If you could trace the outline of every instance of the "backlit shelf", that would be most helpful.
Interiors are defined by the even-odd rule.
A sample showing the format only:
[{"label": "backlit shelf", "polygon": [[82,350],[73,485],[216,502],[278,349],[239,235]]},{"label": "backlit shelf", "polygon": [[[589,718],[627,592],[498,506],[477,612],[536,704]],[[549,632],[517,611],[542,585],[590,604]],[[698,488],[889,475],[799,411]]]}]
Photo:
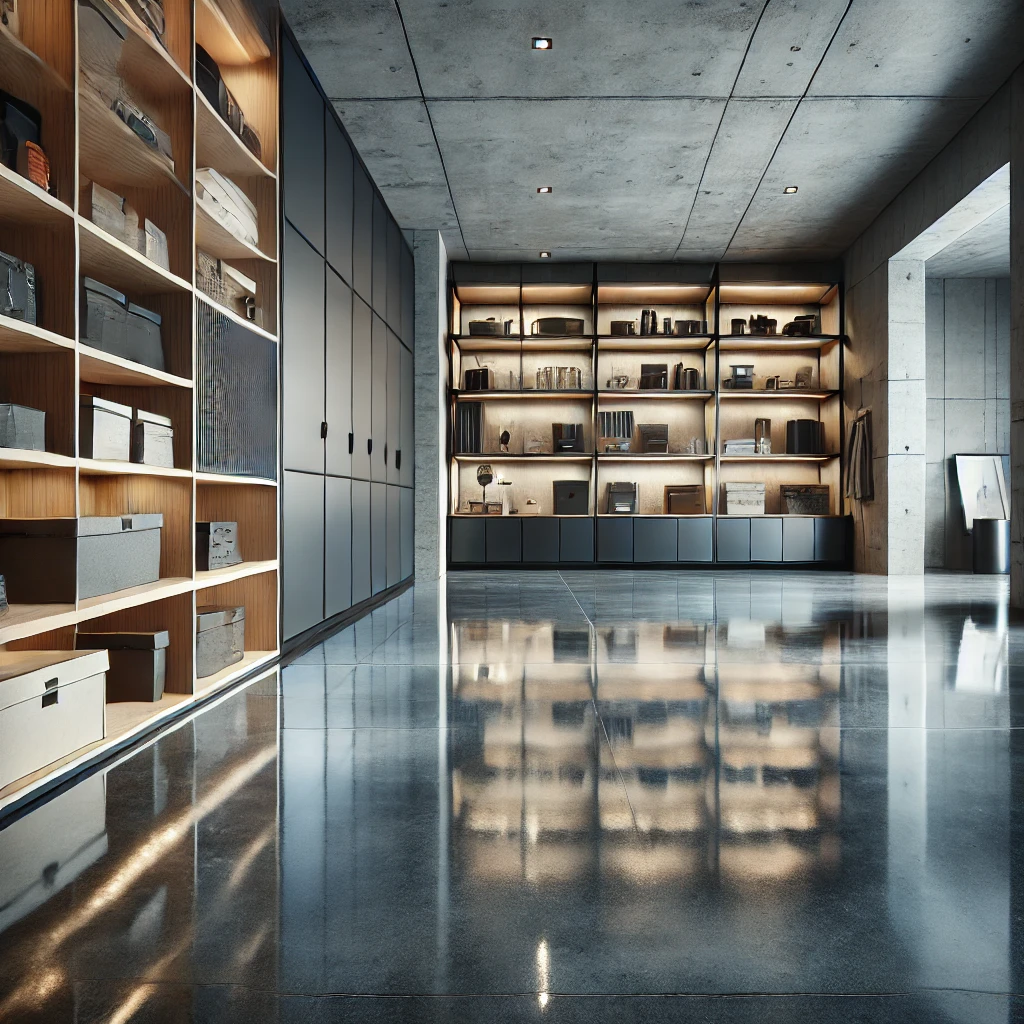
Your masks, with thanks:
[{"label": "backlit shelf", "polygon": [[121,291],[141,295],[160,294],[178,292],[187,293],[193,290],[190,283],[159,266],[121,240],[107,233],[83,217],[79,216],[81,267],[84,274]]},{"label": "backlit shelf", "polygon": [[277,481],[272,479],[239,475],[213,473],[209,472],[197,472],[195,475],[197,483],[202,484],[227,485],[247,485],[277,487]]},{"label": "backlit shelf", "polygon": [[453,391],[453,396],[460,401],[479,401],[518,399],[568,399],[590,400],[594,393],[588,389],[547,390],[525,389],[514,391],[500,391],[496,390],[484,391]]},{"label": "backlit shelf", "polygon": [[65,93],[71,93],[71,86],[58,72],[14,35],[6,25],[0,22],[0,59],[7,75],[13,82],[36,80],[42,80],[49,89]]},{"label": "backlit shelf", "polygon": [[279,651],[246,651],[241,660],[210,676],[196,679],[194,696],[198,699],[208,696],[214,692],[229,685],[247,674],[272,661],[278,656]]},{"label": "backlit shelf", "polygon": [[154,466],[136,463],[113,460],[100,460],[83,458],[79,460],[80,474],[88,476],[106,476],[129,475],[147,476],[174,479],[191,479],[192,474],[190,470]]},{"label": "backlit shelf", "polygon": [[195,247],[217,258],[229,260],[257,260],[272,264],[277,262],[275,258],[265,253],[256,246],[235,236],[210,215],[202,205],[197,202],[195,210]]},{"label": "backlit shelf", "polygon": [[274,180],[275,174],[261,160],[245,146],[241,139],[216,112],[202,93],[197,91],[196,102],[196,159],[198,167],[211,167],[226,175],[236,178],[262,177]]},{"label": "backlit shelf", "polygon": [[761,462],[765,463],[772,462],[826,462],[840,457],[838,454],[804,455],[792,454],[759,455],[755,454],[731,455],[723,454],[719,457],[721,462]]},{"label": "backlit shelf", "polygon": [[612,452],[608,453],[598,453],[598,461],[642,461],[663,462],[682,461],[705,462],[713,460],[715,455],[700,454],[662,453],[649,453]]},{"label": "backlit shelf", "polygon": [[723,389],[720,393],[721,400],[748,399],[789,400],[816,400],[823,401],[839,394],[839,391],[829,390],[804,389],[748,390],[744,389]]},{"label": "backlit shelf", "polygon": [[526,454],[491,453],[471,453],[469,454],[457,454],[453,456],[456,461],[463,462],[499,462],[506,461],[565,462],[588,463],[592,460],[592,454],[576,453],[566,455],[550,453]]},{"label": "backlit shelf", "polygon": [[628,335],[622,336],[603,335],[598,338],[598,351],[672,352],[697,351],[707,350],[713,338],[709,335],[668,336],[664,335],[640,336]]},{"label": "backlit shelf", "polygon": [[244,561],[236,565],[209,570],[196,571],[196,588],[203,588],[231,582],[251,576],[277,570],[278,564],[277,559]]},{"label": "backlit shelf", "polygon": [[194,587],[191,578],[167,578],[139,586],[125,589],[111,594],[80,600],[77,614],[79,621],[92,618],[148,603],[190,592]]},{"label": "backlit shelf", "polygon": [[840,337],[836,335],[807,337],[735,335],[723,335],[718,342],[720,351],[778,352],[822,350],[829,349],[840,341]]},{"label": "backlit shelf", "polygon": [[8,448],[0,447],[0,469],[8,470],[13,469],[73,469],[76,461],[73,457],[42,451]]},{"label": "backlit shelf", "polygon": [[633,390],[602,390],[598,392],[598,398],[629,399],[696,400],[704,401],[714,396],[714,392],[709,390],[696,390],[682,391],[655,389],[635,389]]}]

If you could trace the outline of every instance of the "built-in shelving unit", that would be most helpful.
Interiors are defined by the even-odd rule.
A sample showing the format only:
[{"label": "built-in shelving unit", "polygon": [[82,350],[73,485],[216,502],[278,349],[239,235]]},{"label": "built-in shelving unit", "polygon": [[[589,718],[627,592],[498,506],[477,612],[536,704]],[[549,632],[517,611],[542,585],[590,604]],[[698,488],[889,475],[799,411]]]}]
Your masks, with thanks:
[{"label": "built-in shelving unit", "polygon": [[[765,563],[842,564],[846,558],[842,495],[842,308],[835,268],[728,265],[645,264],[457,265],[453,271],[450,353],[450,565],[575,563]],[[727,505],[727,492],[744,483],[763,487],[764,507],[742,515]],[[589,516],[558,514],[554,506],[555,484],[585,493]],[[788,450],[787,423],[797,420],[815,421],[820,441]],[[637,486],[633,513],[614,512],[609,505],[609,486],[622,481]],[[558,423],[578,424],[582,441],[574,452],[555,452]],[[668,504],[682,490],[690,514],[674,514]],[[612,422],[629,436],[601,436],[602,426]],[[479,466],[487,466],[493,479],[484,489],[477,480]],[[752,386],[733,387],[733,376],[752,372]],[[827,503],[818,515],[805,515],[805,501]],[[656,332],[644,323],[646,310],[655,311]],[[503,501],[504,515],[481,511]],[[626,413],[625,426],[603,414]],[[560,386],[571,375],[571,390]]]},{"label": "built-in shelving unit", "polygon": [[[263,344],[277,341],[278,279],[278,25],[238,22],[211,0],[164,0],[165,48],[123,2],[112,3],[127,30],[116,67],[122,91],[170,137],[172,161],[147,146],[97,93],[94,45],[80,27],[77,0],[35,0],[20,6],[20,38],[0,25],[0,88],[35,106],[42,113],[42,145],[51,163],[51,194],[0,165],[0,249],[34,265],[38,288],[37,326],[0,315],[0,398],[47,412],[46,452],[0,448],[0,518],[41,518],[162,512],[160,580],[73,604],[13,605],[0,618],[0,651],[71,650],[80,626],[100,631],[168,630],[171,637],[164,698],[157,702],[107,705],[106,738],[0,790],[0,812],[33,796],[63,773],[103,755],[266,663],[279,654],[279,509],[277,479],[196,471],[204,398],[199,362],[199,302],[209,303],[231,326],[247,330]],[[173,468],[90,459],[80,455],[78,398],[82,392],[171,417],[175,434]],[[95,278],[161,315],[165,366],[159,370],[87,345],[81,339],[81,275]],[[121,196],[166,234],[169,266],[165,268],[91,221],[80,190],[93,181]],[[196,677],[196,607],[209,604],[246,606],[245,658],[206,678]],[[259,245],[241,242],[207,215],[196,199],[195,171],[210,166],[240,186],[258,210]],[[206,297],[197,285],[196,249],[232,265],[256,282],[262,327]],[[206,100],[192,77],[197,43],[218,60],[224,80],[261,142],[261,155],[252,153]],[[195,569],[195,523],[212,519],[238,521],[242,564],[204,573]]]}]

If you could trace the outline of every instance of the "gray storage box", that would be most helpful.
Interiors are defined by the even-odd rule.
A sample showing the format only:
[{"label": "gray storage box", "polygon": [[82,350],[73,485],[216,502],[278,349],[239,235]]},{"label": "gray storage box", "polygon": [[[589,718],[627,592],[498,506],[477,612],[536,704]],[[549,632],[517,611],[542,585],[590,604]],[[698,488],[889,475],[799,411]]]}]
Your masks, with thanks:
[{"label": "gray storage box", "polygon": [[162,371],[165,365],[162,341],[162,318],[159,314],[133,303],[128,304],[127,335],[127,358]]},{"label": "gray storage box", "polygon": [[109,669],[106,680],[106,703],[160,701],[164,693],[169,635],[167,631],[148,632],[105,633],[79,632],[76,636],[75,647],[79,650],[106,650],[109,657]]},{"label": "gray storage box", "polygon": [[199,606],[197,610],[196,674],[198,678],[210,676],[241,660],[244,654],[244,630],[245,608],[241,606]]},{"label": "gray storage box", "polygon": [[104,738],[105,732],[105,676],[108,666],[107,652],[41,651],[0,652],[0,788]]},{"label": "gray storage box", "polygon": [[127,302],[125,296],[117,290],[85,276],[82,280],[80,336],[82,343],[120,357],[128,358],[128,336],[127,332],[128,316]]},{"label": "gray storage box", "polygon": [[41,451],[45,451],[45,427],[46,415],[45,411],[11,403],[0,403],[0,448],[12,448]]},{"label": "gray storage box", "polygon": [[221,521],[219,522],[196,522],[196,569],[202,571],[233,566],[243,561],[238,545],[238,522]]},{"label": "gray storage box", "polygon": [[88,395],[80,395],[80,453],[83,458],[129,462],[131,450],[132,407]]},{"label": "gray storage box", "polygon": [[131,462],[165,468],[173,468],[174,463],[173,439],[174,435],[171,418],[136,409],[131,441]]},{"label": "gray storage box", "polygon": [[161,513],[123,516],[101,516],[70,518],[0,519],[0,565],[4,567],[9,600],[15,604],[74,603],[76,599],[87,599],[159,580]]},{"label": "gray storage box", "polygon": [[9,612],[9,607],[7,595],[6,580],[4,576],[0,574],[0,618]]}]

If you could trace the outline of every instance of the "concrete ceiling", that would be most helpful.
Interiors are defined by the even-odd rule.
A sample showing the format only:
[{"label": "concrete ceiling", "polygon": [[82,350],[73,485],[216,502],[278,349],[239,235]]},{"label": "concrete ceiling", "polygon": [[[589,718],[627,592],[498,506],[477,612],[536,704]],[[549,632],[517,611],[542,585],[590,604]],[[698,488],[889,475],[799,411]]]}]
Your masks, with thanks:
[{"label": "concrete ceiling", "polygon": [[927,276],[945,278],[980,277],[1010,277],[1010,210],[1008,201],[1004,207],[984,220],[927,261],[925,265]]},{"label": "concrete ceiling", "polygon": [[[542,248],[563,259],[744,260],[827,258],[839,255],[919,170],[943,147],[1020,62],[1024,19],[1022,0],[638,0],[282,0],[286,17],[397,219],[404,228],[439,228],[452,258],[533,260]],[[532,36],[552,36],[552,52],[530,50]],[[540,184],[555,187],[552,195],[537,195]]]}]

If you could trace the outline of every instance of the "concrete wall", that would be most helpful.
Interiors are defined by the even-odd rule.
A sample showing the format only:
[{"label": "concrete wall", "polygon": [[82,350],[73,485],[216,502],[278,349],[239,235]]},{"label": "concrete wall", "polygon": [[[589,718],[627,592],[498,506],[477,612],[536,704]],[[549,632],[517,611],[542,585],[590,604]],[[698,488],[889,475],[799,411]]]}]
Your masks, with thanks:
[{"label": "concrete wall", "polygon": [[952,456],[958,453],[1006,453],[1009,449],[1010,397],[1010,279],[927,279],[926,283],[926,352],[927,408],[925,568],[971,569],[970,537],[965,533]]}]

